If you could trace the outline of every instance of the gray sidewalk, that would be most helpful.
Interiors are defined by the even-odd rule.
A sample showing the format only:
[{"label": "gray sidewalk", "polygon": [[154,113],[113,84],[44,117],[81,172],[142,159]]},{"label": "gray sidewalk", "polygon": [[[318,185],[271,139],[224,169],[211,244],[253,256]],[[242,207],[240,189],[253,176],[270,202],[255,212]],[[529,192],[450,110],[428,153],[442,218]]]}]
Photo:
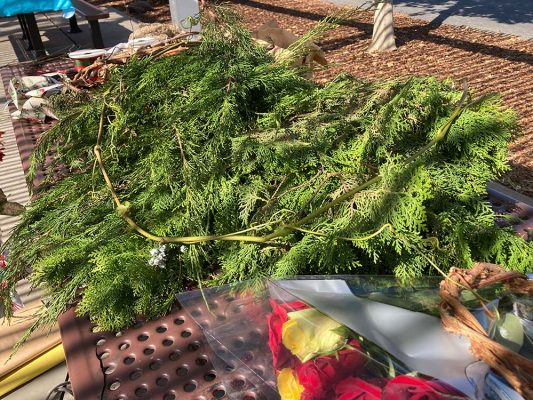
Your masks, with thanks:
[{"label": "gray sidewalk", "polygon": [[[436,27],[445,24],[459,26],[466,26],[482,30],[519,36],[526,39],[533,39],[533,0],[393,0],[395,12],[403,13],[432,23]],[[364,0],[327,0],[335,4],[360,5],[369,2]]]}]

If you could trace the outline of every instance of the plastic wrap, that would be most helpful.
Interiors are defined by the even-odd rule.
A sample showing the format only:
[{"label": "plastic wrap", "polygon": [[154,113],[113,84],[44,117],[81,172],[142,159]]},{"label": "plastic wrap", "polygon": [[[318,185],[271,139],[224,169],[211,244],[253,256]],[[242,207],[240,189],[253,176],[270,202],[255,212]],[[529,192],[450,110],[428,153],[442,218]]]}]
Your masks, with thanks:
[{"label": "plastic wrap", "polygon": [[[202,328],[215,354],[214,365],[225,386],[229,399],[337,400],[364,399],[430,398],[521,399],[502,379],[490,371],[485,364],[474,359],[468,350],[469,344],[466,339],[446,333],[434,313],[438,300],[438,278],[428,278],[409,288],[400,287],[391,277],[343,277],[339,279],[310,278],[305,279],[256,282],[215,288],[181,294],[178,298],[183,307]],[[492,307],[498,307],[497,300]]]}]

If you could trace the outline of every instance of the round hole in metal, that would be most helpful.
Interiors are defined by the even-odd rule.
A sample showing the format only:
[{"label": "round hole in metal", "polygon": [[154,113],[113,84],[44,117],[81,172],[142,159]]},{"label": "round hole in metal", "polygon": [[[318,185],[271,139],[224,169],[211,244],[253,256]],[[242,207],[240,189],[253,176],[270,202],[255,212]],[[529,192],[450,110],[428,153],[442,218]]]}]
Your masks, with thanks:
[{"label": "round hole in metal", "polygon": [[232,313],[239,314],[241,311],[241,306],[235,306],[237,307],[233,307],[232,311],[234,312]]},{"label": "round hole in metal", "polygon": [[184,391],[188,393],[190,393],[194,391],[197,387],[198,386],[196,381],[190,381],[186,383],[185,383],[183,387]]},{"label": "round hole in metal", "polygon": [[191,312],[191,316],[195,317],[199,317],[201,314],[202,313],[198,310],[194,310]]},{"label": "round hole in metal", "polygon": [[95,346],[101,346],[105,344],[106,342],[107,341],[103,338],[101,338],[97,340],[95,344],[97,345]]},{"label": "round hole in metal", "polygon": [[119,382],[121,381],[116,381],[112,382],[109,386],[109,390],[114,391],[120,388],[121,383]]},{"label": "round hole in metal", "polygon": [[155,352],[155,348],[154,346],[150,346],[144,349],[143,350],[143,354],[146,355],[150,355],[154,353]]},{"label": "round hole in metal", "polygon": [[236,299],[232,296],[229,296],[224,299],[226,302],[231,302],[235,300]]},{"label": "round hole in metal", "polygon": [[116,365],[112,363],[111,364],[107,366],[104,370],[104,374],[108,375],[113,373],[116,369]]},{"label": "round hole in metal", "polygon": [[157,359],[150,363],[149,367],[151,370],[155,370],[159,369],[162,365],[163,364],[161,360],[159,359]]},{"label": "round hole in metal", "polygon": [[165,347],[171,346],[174,342],[172,338],[167,338],[162,341],[163,346],[167,346]]},{"label": "round hole in metal", "polygon": [[199,324],[202,329],[204,329],[204,330],[209,328],[209,323],[208,321],[204,321]]},{"label": "round hole in metal", "polygon": [[216,315],[218,316],[216,317],[218,321],[224,321],[226,320],[226,316],[225,316],[221,314],[218,314],[220,315]]},{"label": "round hole in metal", "polygon": [[208,305],[209,309],[214,310],[214,309],[218,308],[218,303],[216,302],[212,302],[208,303]]},{"label": "round hole in metal", "polygon": [[197,351],[200,347],[200,343],[198,342],[193,342],[188,345],[187,348],[190,351]]},{"label": "round hole in metal", "polygon": [[174,320],[174,324],[178,325],[182,325],[185,321],[184,318],[180,317],[175,319]]},{"label": "round hole in metal", "polygon": [[164,394],[163,400],[174,400],[176,399],[176,395],[173,393],[169,393],[171,392]]},{"label": "round hole in metal", "polygon": [[143,326],[145,324],[141,321],[137,321],[133,326],[133,328],[136,328],[137,329]]},{"label": "round hole in metal", "polygon": [[135,370],[129,374],[129,378],[132,380],[135,380],[139,378],[143,375],[143,373],[141,369],[137,369]]},{"label": "round hole in metal", "polygon": [[124,342],[120,344],[119,347],[120,350],[125,350],[129,348],[130,346],[130,344],[126,342]]},{"label": "round hole in metal", "polygon": [[182,365],[176,369],[176,374],[179,376],[186,376],[189,372],[188,366],[186,365]]},{"label": "round hole in metal", "polygon": [[161,376],[156,379],[156,384],[161,387],[167,386],[169,382],[169,378],[166,376]]},{"label": "round hole in metal", "polygon": [[181,352],[179,350],[175,350],[169,354],[169,359],[172,361],[178,360],[181,356]]},{"label": "round hole in metal", "polygon": [[148,390],[146,386],[144,384],[143,386],[139,386],[139,387],[135,389],[135,395],[138,397],[143,397],[147,394]]},{"label": "round hole in metal", "polygon": [[260,340],[262,336],[262,332],[258,330],[254,330],[249,333],[250,338],[254,341],[258,341]]},{"label": "round hole in metal", "polygon": [[236,366],[230,363],[229,363],[227,364],[226,364],[224,368],[227,372],[231,372],[235,370]]},{"label": "round hole in metal", "polygon": [[204,380],[208,382],[214,381],[215,380],[217,376],[215,371],[211,370],[213,371],[210,371],[204,375]]},{"label": "round hole in metal", "polygon": [[129,365],[133,364],[134,360],[135,361],[135,356],[133,354],[128,356],[123,360],[124,364]]},{"label": "round hole in metal", "polygon": [[242,338],[238,338],[233,341],[233,346],[237,348],[242,348],[244,345],[244,340]]},{"label": "round hole in metal", "polygon": [[167,327],[163,325],[158,327],[157,326],[156,331],[158,333],[163,333],[167,331]]},{"label": "round hole in metal", "polygon": [[110,353],[106,351],[102,353],[97,357],[101,360],[107,359],[110,355]]},{"label": "round hole in metal", "polygon": [[150,337],[146,334],[145,333],[138,335],[137,339],[142,342],[148,340],[149,338]]},{"label": "round hole in metal", "polygon": [[244,362],[249,362],[254,359],[254,355],[251,351],[247,351],[242,354],[241,359]]},{"label": "round hole in metal", "polygon": [[264,369],[261,367],[258,366],[253,368],[253,372],[257,375],[261,377],[262,376],[264,375]]},{"label": "round hole in metal", "polygon": [[181,332],[181,337],[186,338],[190,337],[192,334],[190,330],[185,330]]},{"label": "round hole in metal", "polygon": [[201,356],[203,357],[198,357],[195,361],[196,365],[200,366],[204,366],[208,363],[208,359],[207,356]]},{"label": "round hole in metal", "polygon": [[219,399],[223,398],[226,394],[226,392],[224,388],[222,387],[218,387],[214,389],[212,393],[215,399]]},{"label": "round hole in metal", "polygon": [[123,336],[123,332],[121,331],[119,331],[115,333],[116,338],[117,337],[119,337]]},{"label": "round hole in metal", "polygon": [[255,393],[251,392],[247,392],[249,393],[246,393],[242,399],[243,400],[256,400],[257,397],[256,397]]},{"label": "round hole in metal", "polygon": [[246,384],[246,382],[243,377],[237,377],[231,381],[231,387],[236,390],[242,390]]}]

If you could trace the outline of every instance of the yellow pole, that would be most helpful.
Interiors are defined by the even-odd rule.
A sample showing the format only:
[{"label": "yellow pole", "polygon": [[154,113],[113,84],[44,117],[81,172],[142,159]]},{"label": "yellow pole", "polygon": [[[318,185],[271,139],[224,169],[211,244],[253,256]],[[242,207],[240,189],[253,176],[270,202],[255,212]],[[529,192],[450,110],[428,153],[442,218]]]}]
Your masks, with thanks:
[{"label": "yellow pole", "polygon": [[19,387],[50,369],[61,363],[65,358],[62,344],[58,344],[10,373],[0,378],[0,397]]}]

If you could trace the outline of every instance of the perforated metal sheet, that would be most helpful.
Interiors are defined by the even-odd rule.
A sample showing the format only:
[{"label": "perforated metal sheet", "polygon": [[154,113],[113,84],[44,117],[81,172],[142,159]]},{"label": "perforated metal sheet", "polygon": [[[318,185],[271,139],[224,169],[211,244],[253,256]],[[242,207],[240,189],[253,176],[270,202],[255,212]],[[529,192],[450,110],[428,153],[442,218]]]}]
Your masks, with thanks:
[{"label": "perforated metal sheet", "polygon": [[214,365],[231,398],[241,400],[251,400],[256,399],[275,400],[280,398],[276,388],[271,352],[268,346],[268,333],[267,316],[272,312],[267,298],[261,298],[261,293],[265,294],[266,287],[254,291],[244,290],[233,290],[228,287],[205,289],[202,294],[198,291],[183,293],[177,296],[182,305],[202,328],[210,345],[216,355],[213,359]]},{"label": "perforated metal sheet", "polygon": [[131,328],[122,332],[92,332],[92,326],[87,318],[75,317],[73,308],[60,317],[60,328],[66,355],[68,368],[76,400],[104,399],[108,400],[141,399],[166,400],[183,399],[206,400],[226,398],[226,391],[215,371],[212,362],[213,353],[207,345],[201,330],[180,307],[176,306],[170,314],[156,320],[148,321],[140,320]]}]

